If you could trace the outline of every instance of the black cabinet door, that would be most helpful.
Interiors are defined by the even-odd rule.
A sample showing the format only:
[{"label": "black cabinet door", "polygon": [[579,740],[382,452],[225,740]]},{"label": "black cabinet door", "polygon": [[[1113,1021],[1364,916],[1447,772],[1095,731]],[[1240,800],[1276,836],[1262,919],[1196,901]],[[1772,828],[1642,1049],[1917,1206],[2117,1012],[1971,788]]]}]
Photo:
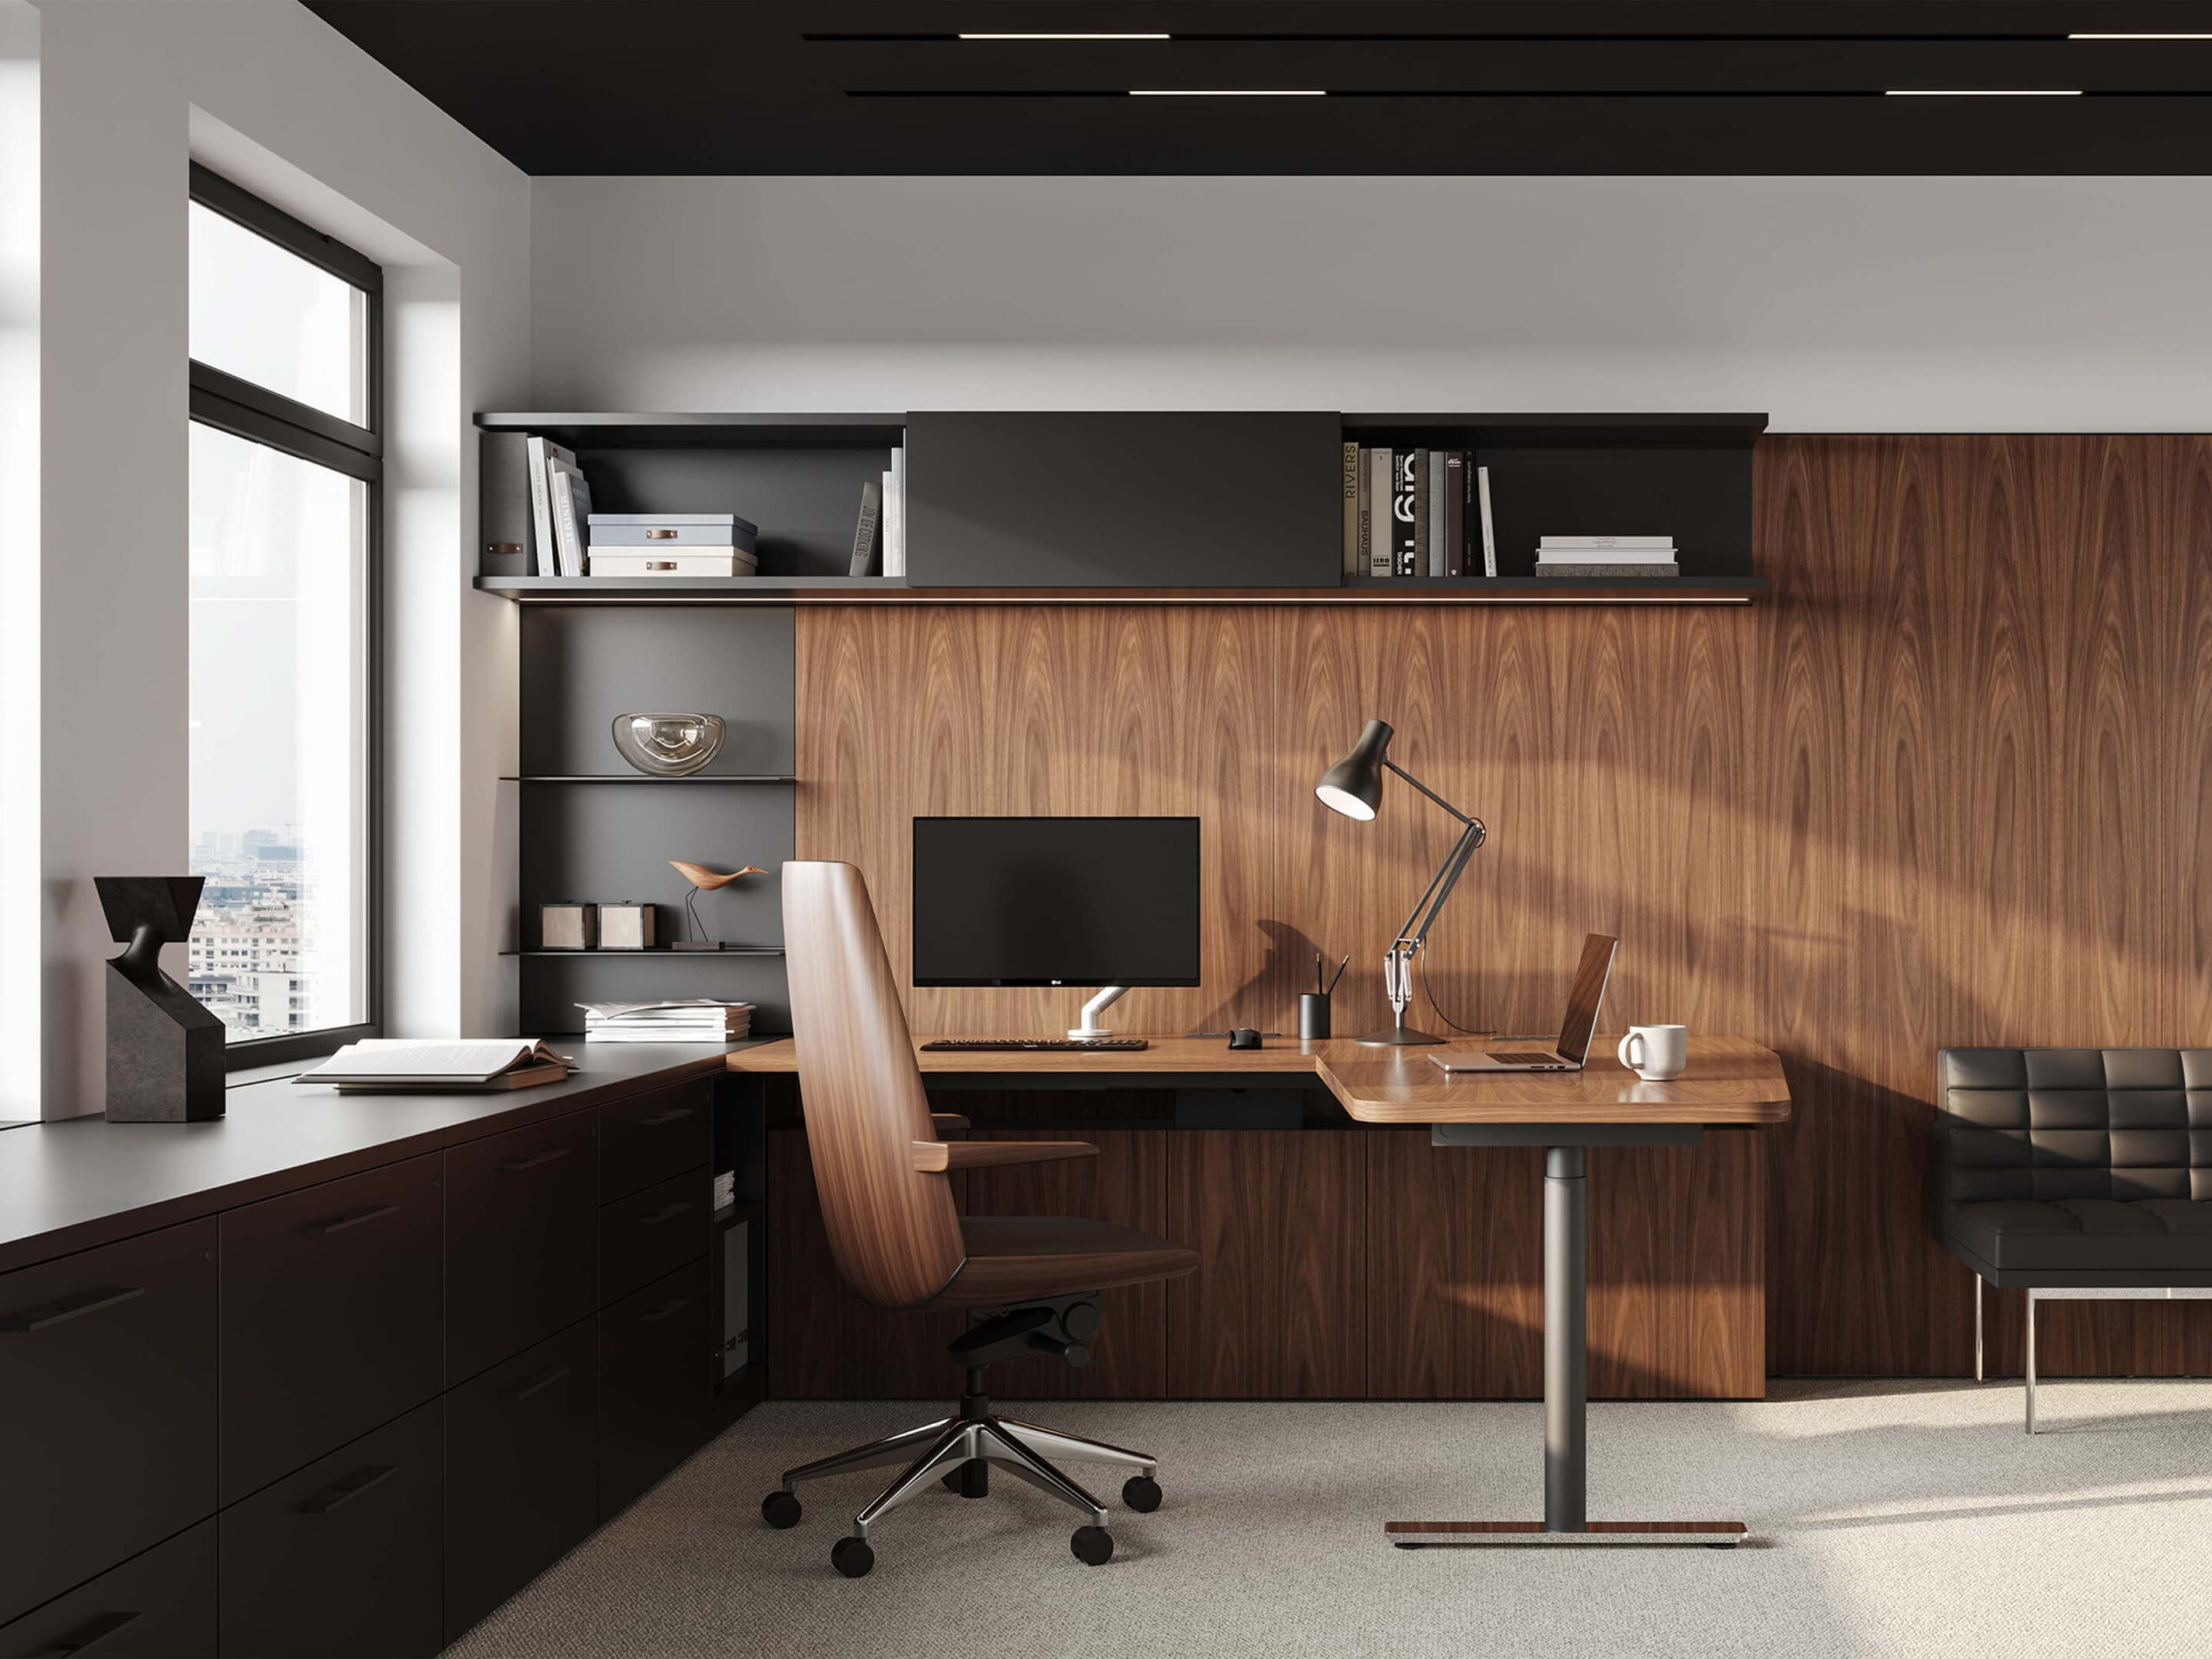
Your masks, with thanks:
[{"label": "black cabinet door", "polygon": [[602,1522],[628,1504],[702,1445],[711,1431],[708,1265],[702,1257],[608,1307],[601,1317],[602,1369],[598,1510]]},{"label": "black cabinet door", "polygon": [[611,1202],[710,1160],[712,1147],[712,1080],[697,1079],[607,1105],[601,1109],[601,1198]]},{"label": "black cabinet door", "polygon": [[437,1653],[441,1643],[441,1404],[433,1401],[232,1507],[219,1517],[220,1650],[229,1659],[395,1658]]},{"label": "black cabinet door", "polygon": [[705,1166],[602,1207],[601,1295],[610,1300],[620,1298],[661,1277],[684,1262],[705,1255],[711,1216],[712,1185]]},{"label": "black cabinet door", "polygon": [[442,1212],[440,1154],[435,1153],[226,1212],[222,1217],[222,1497],[227,1503],[437,1394],[442,1385],[441,1330]]},{"label": "black cabinet door", "polygon": [[0,1620],[10,1619],[212,1514],[217,1502],[217,1225],[210,1217],[0,1275]]},{"label": "black cabinet door", "polygon": [[907,426],[908,580],[912,586],[1035,588],[1304,588],[1339,586],[1342,571],[1341,421],[1332,413],[912,413]]},{"label": "black cabinet door", "polygon": [[448,1644],[592,1531],[596,1521],[599,1335],[596,1319],[587,1319],[464,1384],[446,1395],[444,1636]]},{"label": "black cabinet door", "polygon": [[531,1344],[588,1316],[599,1306],[597,1113],[585,1110],[448,1149],[448,1209],[446,1374],[448,1387],[512,1357]]},{"label": "black cabinet door", "polygon": [[0,1629],[0,1659],[56,1659],[79,1654],[105,1659],[212,1659],[217,1650],[217,1527],[212,1517]]}]

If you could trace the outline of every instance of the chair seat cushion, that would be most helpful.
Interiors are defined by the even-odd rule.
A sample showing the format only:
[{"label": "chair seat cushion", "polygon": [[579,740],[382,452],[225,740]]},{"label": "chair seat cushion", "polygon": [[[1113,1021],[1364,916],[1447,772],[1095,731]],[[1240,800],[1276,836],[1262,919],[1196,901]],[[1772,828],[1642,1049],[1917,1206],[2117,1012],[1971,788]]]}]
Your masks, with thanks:
[{"label": "chair seat cushion", "polygon": [[1124,1225],[1083,1218],[1044,1217],[964,1217],[961,1223],[968,1260],[931,1306],[988,1306],[1019,1299],[1071,1294],[1177,1277],[1194,1271],[1200,1262],[1198,1252]]},{"label": "chair seat cushion", "polygon": [[2001,1270],[2160,1272],[2212,1270],[2212,1203],[2179,1199],[2069,1199],[2054,1201],[2010,1200],[1948,1205],[1945,1228],[1959,1243]]}]

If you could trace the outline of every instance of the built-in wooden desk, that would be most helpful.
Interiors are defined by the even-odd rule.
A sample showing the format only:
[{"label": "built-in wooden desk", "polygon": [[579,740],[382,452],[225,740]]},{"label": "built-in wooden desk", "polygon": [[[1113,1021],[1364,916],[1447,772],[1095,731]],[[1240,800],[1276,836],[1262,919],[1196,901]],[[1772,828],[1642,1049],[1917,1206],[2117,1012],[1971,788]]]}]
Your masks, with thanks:
[{"label": "built-in wooden desk", "polygon": [[[1230,1051],[1223,1039],[1159,1038],[1140,1051],[917,1051],[925,1077],[1041,1078],[1109,1075],[1135,1081],[1172,1077],[1319,1078],[1354,1120],[1376,1125],[1428,1126],[1433,1146],[1544,1147],[1544,1287],[1545,1504],[1542,1521],[1389,1522],[1385,1533],[1397,1545],[1570,1542],[1732,1545],[1745,1531],[1741,1522],[1589,1522],[1586,1516],[1587,1230],[1585,1153],[1591,1147],[1697,1146],[1707,1129],[1751,1128],[1788,1119],[1790,1095],[1777,1056],[1746,1038],[1718,1035],[1692,1038],[1684,1076],[1666,1083],[1644,1082],[1613,1058],[1618,1038],[1599,1038],[1585,1070],[1570,1073],[1446,1073],[1430,1060],[1434,1049],[1375,1049],[1350,1039],[1276,1040],[1259,1050]],[[728,1066],[747,1072],[791,1072],[797,1062],[788,1039],[730,1054]],[[1497,1052],[1528,1045],[1495,1041],[1482,1046]]]}]

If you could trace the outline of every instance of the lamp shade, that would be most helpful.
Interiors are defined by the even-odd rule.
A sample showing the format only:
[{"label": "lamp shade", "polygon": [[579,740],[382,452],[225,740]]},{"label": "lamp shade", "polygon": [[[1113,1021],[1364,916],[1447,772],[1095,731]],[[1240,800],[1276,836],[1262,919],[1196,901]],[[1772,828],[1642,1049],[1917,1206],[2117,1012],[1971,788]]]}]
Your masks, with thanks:
[{"label": "lamp shade", "polygon": [[1315,785],[1316,796],[1327,806],[1345,817],[1362,822],[1374,819],[1381,797],[1385,754],[1393,734],[1393,728],[1380,719],[1370,719],[1352,749],[1324,772]]}]

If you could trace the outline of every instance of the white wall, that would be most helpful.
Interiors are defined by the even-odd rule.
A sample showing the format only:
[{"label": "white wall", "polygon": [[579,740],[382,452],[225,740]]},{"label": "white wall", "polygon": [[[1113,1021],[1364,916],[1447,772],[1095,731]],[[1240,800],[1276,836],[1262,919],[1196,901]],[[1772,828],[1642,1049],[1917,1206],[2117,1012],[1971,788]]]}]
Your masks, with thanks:
[{"label": "white wall", "polygon": [[187,163],[194,156],[387,266],[388,455],[389,1008],[394,1027],[409,1034],[512,1029],[512,994],[496,955],[512,907],[512,860],[498,774],[513,770],[513,607],[474,594],[474,410],[516,401],[527,384],[529,182],[518,173],[292,0],[44,0],[41,35],[42,588],[36,709],[10,703],[0,718],[35,720],[44,737],[35,805],[42,892],[26,933],[11,915],[0,950],[35,950],[41,965],[41,1075],[28,1084],[13,1052],[0,1108],[29,1085],[49,1116],[99,1109],[106,940],[89,878],[95,874],[175,873],[187,868]]},{"label": "white wall", "polygon": [[803,410],[988,407],[1301,407],[1345,410],[1753,410],[1787,431],[2202,429],[2212,429],[2211,181],[2195,179],[558,178],[535,181],[532,371],[541,406]]}]

